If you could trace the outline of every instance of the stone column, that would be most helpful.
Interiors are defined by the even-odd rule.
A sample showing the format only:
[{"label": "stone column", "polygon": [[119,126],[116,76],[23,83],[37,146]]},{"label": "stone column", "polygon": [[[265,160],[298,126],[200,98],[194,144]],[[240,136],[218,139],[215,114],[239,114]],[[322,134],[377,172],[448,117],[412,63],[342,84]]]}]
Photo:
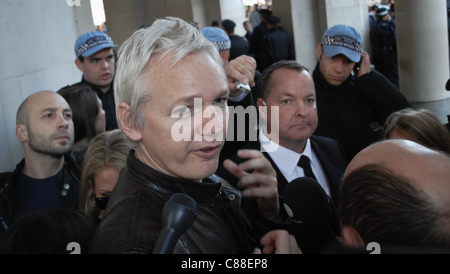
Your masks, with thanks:
[{"label": "stone column", "polygon": [[450,114],[450,107],[449,94],[445,89],[445,85],[449,77],[449,63],[447,17],[446,4],[446,0],[429,0],[425,1],[417,0],[396,0],[396,19],[397,35],[400,89],[411,102],[418,108],[426,108],[434,112],[444,124],[447,120],[446,116]]},{"label": "stone column", "polygon": [[198,23],[200,28],[210,26],[213,20],[219,20],[228,19],[233,20],[237,24],[236,29],[236,34],[243,36],[246,34],[242,24],[245,20],[245,8],[241,0],[143,0],[106,0],[104,3],[108,29],[108,33],[116,44],[120,46],[129,37],[142,25],[152,24],[156,19],[168,16],[178,17],[187,21]]},{"label": "stone column", "polygon": [[220,8],[221,20],[222,20],[226,19],[234,21],[236,24],[235,30],[235,34],[241,36],[245,36],[246,33],[242,23],[247,20],[246,16],[245,15],[245,7],[242,0],[220,0]]},{"label": "stone column", "polygon": [[137,30],[135,13],[133,7],[133,0],[109,0],[104,2],[104,6],[106,18],[106,22],[108,30],[108,34],[113,40],[116,45],[121,46],[123,42],[130,37],[135,30]]},{"label": "stone column", "polygon": [[296,59],[299,63],[308,68],[311,73],[314,69],[318,60],[315,53],[316,51],[316,47],[326,29],[326,20],[325,11],[320,9],[319,7],[325,0],[278,0],[273,2],[273,9],[274,15],[278,16],[281,20],[280,27],[289,34],[293,42],[296,55]]},{"label": "stone column", "polygon": [[370,29],[368,9],[368,0],[342,0],[338,1],[334,0],[325,0],[325,8],[327,24],[327,29],[337,24],[341,24],[350,26],[356,29],[361,34],[364,45],[364,51],[370,52],[371,45],[370,38]]},{"label": "stone column", "polygon": [[280,26],[292,37],[294,43],[297,61],[308,68],[312,73],[318,60],[315,53],[317,45],[319,44],[322,36],[327,29],[337,24],[343,24],[351,26],[358,30],[362,35],[364,43],[364,50],[370,51],[370,31],[368,13],[368,6],[366,0],[278,0],[273,2],[273,10],[275,15],[281,18]]},{"label": "stone column", "polygon": [[67,1],[57,0],[38,0],[32,1],[0,0],[0,20],[1,24],[0,33],[1,40],[0,45],[1,58],[0,67],[0,143],[2,149],[0,156],[0,172],[11,172],[24,156],[22,145],[16,136],[15,132],[17,111],[22,102],[30,95],[42,90],[49,90],[58,91],[61,87],[81,81],[82,73],[76,68],[74,46],[79,35],[85,32],[95,30],[89,0],[78,1],[79,6],[69,5]]}]

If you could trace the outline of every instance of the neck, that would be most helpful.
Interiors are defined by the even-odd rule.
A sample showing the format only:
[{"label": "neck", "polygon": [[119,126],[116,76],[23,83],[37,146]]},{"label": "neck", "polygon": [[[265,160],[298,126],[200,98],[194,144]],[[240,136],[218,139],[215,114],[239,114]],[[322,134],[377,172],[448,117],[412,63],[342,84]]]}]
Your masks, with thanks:
[{"label": "neck", "polygon": [[36,179],[45,179],[56,175],[62,168],[64,164],[64,156],[58,157],[58,158],[48,155],[41,154],[39,155],[35,153],[29,153],[25,155],[25,166],[22,171],[26,176]]},{"label": "neck", "polygon": [[112,87],[112,83],[106,86],[98,86],[91,83],[87,81],[84,77],[84,76],[83,74],[82,82],[84,82],[88,84],[92,87],[98,89],[103,93],[107,93],[110,89]]},{"label": "neck", "polygon": [[291,141],[281,140],[280,138],[280,143],[279,145],[290,150],[295,152],[299,154],[302,154],[304,151],[306,147],[307,140],[297,141]]},{"label": "neck", "polygon": [[[159,172],[172,177],[177,178],[182,178],[178,176],[177,175],[170,172],[166,169],[163,166],[153,159],[147,151],[141,148],[142,149],[139,149],[135,150],[135,157],[144,164],[153,169]],[[189,179],[189,180],[197,182],[202,183],[202,179]]]},{"label": "neck", "polygon": [[99,87],[98,87],[103,93],[107,93],[111,86],[112,85],[107,85],[109,86]]},{"label": "neck", "polygon": [[89,144],[89,142],[87,138],[84,138],[73,145],[72,150],[73,151],[84,149],[88,149],[87,148]]}]

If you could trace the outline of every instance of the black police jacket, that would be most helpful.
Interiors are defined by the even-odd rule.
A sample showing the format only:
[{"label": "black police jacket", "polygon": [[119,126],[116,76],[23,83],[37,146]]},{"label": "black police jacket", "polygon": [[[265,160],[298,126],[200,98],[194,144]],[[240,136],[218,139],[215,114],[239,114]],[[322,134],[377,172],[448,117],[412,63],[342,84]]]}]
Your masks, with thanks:
[{"label": "black police jacket", "polygon": [[325,79],[320,71],[319,62],[313,73],[313,77],[316,89],[317,107],[319,123],[314,135],[328,137],[336,140],[340,143],[344,150],[348,163],[350,163],[354,156],[362,150],[373,143],[381,140],[384,125],[388,117],[394,112],[407,108],[414,108],[397,87],[387,80],[381,73],[374,71],[366,74],[359,78],[355,78],[351,75],[341,86],[332,86]]}]

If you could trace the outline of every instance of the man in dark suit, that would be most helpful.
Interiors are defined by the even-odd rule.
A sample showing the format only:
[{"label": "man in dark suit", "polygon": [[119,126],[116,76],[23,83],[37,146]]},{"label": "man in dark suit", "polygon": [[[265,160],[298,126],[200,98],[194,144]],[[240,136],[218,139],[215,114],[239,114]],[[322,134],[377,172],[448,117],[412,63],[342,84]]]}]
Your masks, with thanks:
[{"label": "man in dark suit", "polygon": [[[251,142],[243,149],[254,149],[261,150],[265,156],[272,164],[277,173],[278,185],[278,191],[281,201],[286,186],[294,179],[307,176],[315,178],[331,198],[335,206],[339,205],[341,180],[346,168],[346,162],[343,150],[338,142],[330,138],[313,136],[318,124],[315,91],[313,79],[306,69],[295,61],[282,61],[271,66],[261,75],[258,84],[261,88],[261,94],[256,103],[260,109],[260,118],[267,123],[261,126],[259,137],[259,141]],[[239,182],[234,173],[238,174],[239,170],[237,166],[245,160],[238,157],[239,152],[223,163],[224,167],[219,167],[217,174],[238,188]],[[273,113],[277,108],[279,113],[277,122],[277,114]],[[230,173],[226,170],[236,171]],[[303,167],[305,161],[307,165]]]}]

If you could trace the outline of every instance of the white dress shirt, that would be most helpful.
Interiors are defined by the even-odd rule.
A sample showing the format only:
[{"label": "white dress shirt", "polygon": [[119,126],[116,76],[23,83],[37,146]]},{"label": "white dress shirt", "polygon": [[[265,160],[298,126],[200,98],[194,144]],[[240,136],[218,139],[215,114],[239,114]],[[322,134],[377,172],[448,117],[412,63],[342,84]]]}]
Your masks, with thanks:
[{"label": "white dress shirt", "polygon": [[292,182],[294,179],[305,176],[303,168],[297,165],[302,155],[307,156],[311,161],[311,168],[319,183],[327,194],[331,198],[329,184],[325,174],[323,168],[311,147],[311,142],[308,138],[304,151],[300,154],[275,143],[270,140],[264,135],[262,130],[260,130],[260,142],[264,153],[267,152],[284,176],[288,182]]}]

